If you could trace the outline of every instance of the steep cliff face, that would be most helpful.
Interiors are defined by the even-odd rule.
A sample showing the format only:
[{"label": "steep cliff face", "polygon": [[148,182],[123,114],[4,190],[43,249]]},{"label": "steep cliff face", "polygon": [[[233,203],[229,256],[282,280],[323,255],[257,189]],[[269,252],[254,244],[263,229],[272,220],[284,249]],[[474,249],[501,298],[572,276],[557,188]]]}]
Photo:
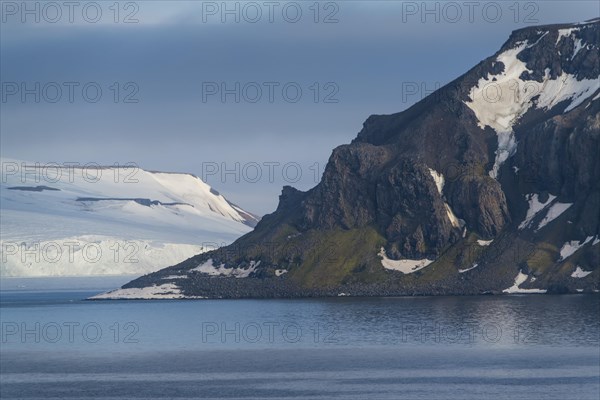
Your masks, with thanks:
[{"label": "steep cliff face", "polygon": [[[254,230],[229,247],[195,257],[169,269],[136,280],[124,287],[143,287],[177,271],[188,278],[173,281],[187,294],[213,297],[332,295],[340,292],[361,295],[469,293],[531,291],[592,291],[600,288],[600,85],[600,19],[586,23],[533,27],[515,31],[499,51],[462,76],[406,110],[397,114],[369,116],[354,142],[334,149],[319,185],[307,192],[285,187],[277,210],[260,221]],[[240,280],[216,272],[210,275],[197,269],[200,264],[220,271],[253,268],[247,278]]]}]

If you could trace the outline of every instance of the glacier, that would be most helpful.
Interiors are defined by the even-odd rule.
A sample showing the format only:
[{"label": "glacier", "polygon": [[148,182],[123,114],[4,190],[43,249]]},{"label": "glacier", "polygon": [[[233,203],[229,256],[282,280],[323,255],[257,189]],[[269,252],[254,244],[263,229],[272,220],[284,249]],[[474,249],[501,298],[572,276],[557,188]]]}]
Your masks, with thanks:
[{"label": "glacier", "polygon": [[2,158],[2,180],[0,184],[0,217],[2,221],[0,236],[0,277],[117,275],[139,275],[155,271],[216,247],[228,244],[249,231],[257,219],[250,213],[231,203],[199,178],[191,174],[148,171],[133,166],[87,167],[52,164],[43,165]]}]

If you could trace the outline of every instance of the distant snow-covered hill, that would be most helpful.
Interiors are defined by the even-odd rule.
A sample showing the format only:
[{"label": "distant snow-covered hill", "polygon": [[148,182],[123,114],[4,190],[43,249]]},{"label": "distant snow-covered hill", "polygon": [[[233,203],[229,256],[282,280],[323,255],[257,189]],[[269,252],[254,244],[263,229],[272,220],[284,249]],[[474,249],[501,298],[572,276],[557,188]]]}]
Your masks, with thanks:
[{"label": "distant snow-covered hill", "polygon": [[251,230],[257,221],[256,217],[230,202],[196,176],[189,174],[146,171],[135,167],[104,167],[87,168],[56,164],[38,165],[12,160],[2,159],[2,178],[0,184],[0,276],[66,276],[132,274],[144,274],[184,260],[206,250],[229,243]]}]

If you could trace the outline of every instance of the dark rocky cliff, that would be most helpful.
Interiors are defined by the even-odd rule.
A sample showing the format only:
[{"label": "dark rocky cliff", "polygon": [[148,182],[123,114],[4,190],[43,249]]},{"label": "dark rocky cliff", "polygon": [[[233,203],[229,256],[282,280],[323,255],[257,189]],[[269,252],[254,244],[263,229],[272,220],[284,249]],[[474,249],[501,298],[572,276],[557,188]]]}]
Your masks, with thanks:
[{"label": "dark rocky cliff", "polygon": [[[334,148],[320,183],[306,193],[285,186],[277,210],[260,221],[254,230],[228,247],[194,257],[178,265],[131,282],[125,288],[165,283],[164,276],[184,274],[187,278],[173,280],[185,294],[212,297],[276,297],[349,294],[356,295],[453,294],[499,293],[513,285],[519,290],[536,289],[554,292],[597,291],[600,287],[600,122],[599,75],[600,20],[583,24],[533,27],[515,31],[499,51],[460,77],[400,114],[369,116],[354,142]],[[217,266],[251,272],[247,278],[234,278],[192,270],[200,265]],[[409,267],[420,260],[419,267]]]}]

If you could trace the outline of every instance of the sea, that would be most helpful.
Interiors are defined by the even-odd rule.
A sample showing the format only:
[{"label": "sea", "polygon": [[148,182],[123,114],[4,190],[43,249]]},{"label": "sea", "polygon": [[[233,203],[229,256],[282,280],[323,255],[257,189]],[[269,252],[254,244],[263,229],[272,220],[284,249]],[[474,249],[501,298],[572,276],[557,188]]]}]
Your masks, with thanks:
[{"label": "sea", "polygon": [[51,285],[5,283],[0,290],[0,399],[393,399],[449,400],[516,399],[598,400],[600,396],[600,296],[596,294],[441,297],[361,298],[353,297],[259,300],[157,300],[91,301],[86,298],[115,287],[87,281],[55,281]]}]

